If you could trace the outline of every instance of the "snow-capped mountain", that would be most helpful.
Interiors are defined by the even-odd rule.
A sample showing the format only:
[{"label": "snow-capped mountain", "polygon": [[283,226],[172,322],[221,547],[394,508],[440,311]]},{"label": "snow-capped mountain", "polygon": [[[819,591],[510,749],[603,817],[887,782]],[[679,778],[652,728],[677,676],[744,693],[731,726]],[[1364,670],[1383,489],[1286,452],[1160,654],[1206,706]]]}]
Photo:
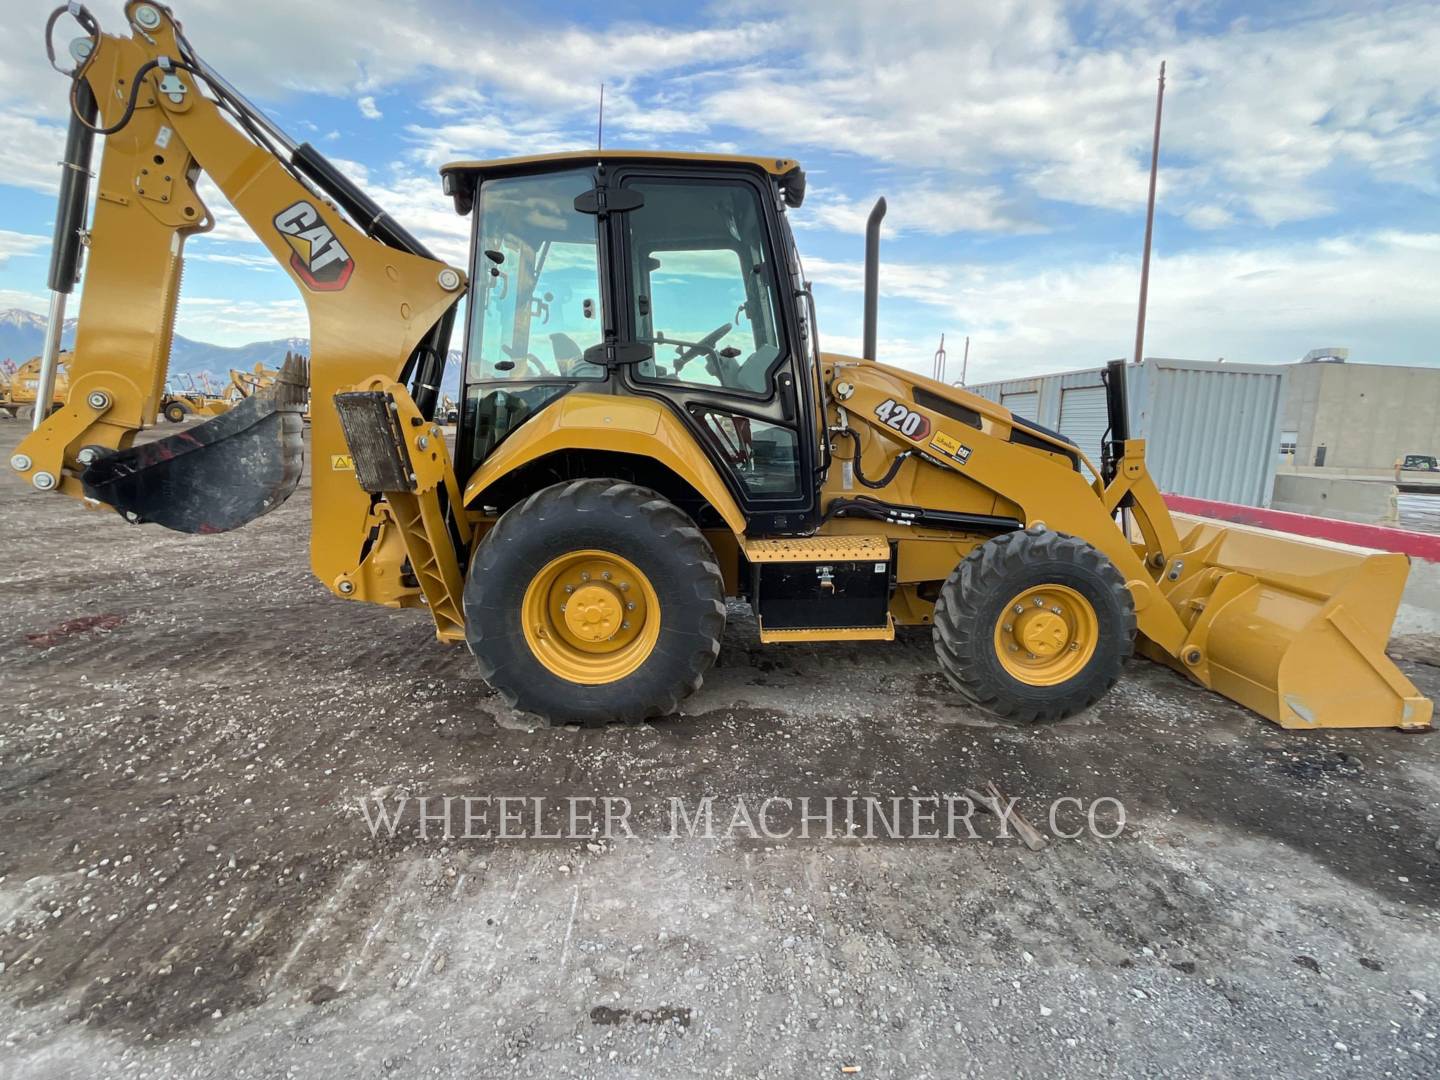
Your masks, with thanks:
[{"label": "snow-capped mountain", "polygon": [[[204,372],[221,385],[228,381],[230,369],[252,369],[257,362],[272,367],[278,366],[288,351],[308,355],[310,350],[309,338],[293,337],[255,342],[233,347],[221,346],[174,335],[169,373],[172,378],[183,373],[198,377]],[[19,364],[39,354],[43,346],[46,319],[44,315],[22,309],[0,310],[0,360],[8,358]],[[444,381],[445,392],[454,394],[458,385],[458,352],[452,352]],[[76,320],[66,320],[61,346],[68,348],[73,342]]]}]

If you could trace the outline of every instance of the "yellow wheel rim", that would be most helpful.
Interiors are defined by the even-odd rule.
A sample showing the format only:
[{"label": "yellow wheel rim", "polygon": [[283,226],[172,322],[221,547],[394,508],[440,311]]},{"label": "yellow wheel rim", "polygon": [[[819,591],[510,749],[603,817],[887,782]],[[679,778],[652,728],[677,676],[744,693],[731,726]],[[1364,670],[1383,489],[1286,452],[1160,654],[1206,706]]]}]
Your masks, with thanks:
[{"label": "yellow wheel rim", "polygon": [[607,551],[588,549],[568,553],[550,561],[531,580],[522,599],[523,632],[531,652],[551,673],[569,682],[586,685],[608,684],[626,677],[642,666],[652,653],[660,632],[661,610],[657,595],[647,577],[630,561]]},{"label": "yellow wheel rim", "polygon": [[1035,686],[1053,686],[1074,677],[1088,664],[1098,646],[1099,622],[1093,606],[1076,590],[1060,585],[1042,585],[1026,589],[1011,599],[997,621],[994,630],[994,643],[997,655],[1006,672],[1021,682]]}]

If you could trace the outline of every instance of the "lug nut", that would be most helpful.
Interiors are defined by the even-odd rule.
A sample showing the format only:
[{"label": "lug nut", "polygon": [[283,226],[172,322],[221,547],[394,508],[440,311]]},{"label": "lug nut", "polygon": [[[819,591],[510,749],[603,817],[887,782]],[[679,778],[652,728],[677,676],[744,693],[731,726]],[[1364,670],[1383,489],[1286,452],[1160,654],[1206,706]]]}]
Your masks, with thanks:
[{"label": "lug nut", "polygon": [[628,591],[630,587],[629,582],[620,582],[618,585],[619,590],[623,592]]},{"label": "lug nut", "polygon": [[585,571],[580,574],[582,582],[587,582],[590,580],[591,576],[589,572]]},{"label": "lug nut", "polygon": [[627,610],[634,610],[635,606],[634,602],[627,602],[626,606]]},{"label": "lug nut", "polygon": [[1070,651],[1078,651],[1079,646],[1077,642],[1070,642],[1069,647]]},{"label": "lug nut", "polygon": [[1039,597],[1035,597],[1033,600],[1034,606],[1038,608],[1044,606],[1044,602],[1043,598]]},{"label": "lug nut", "polygon": [[612,576],[611,571],[603,571],[602,574],[602,578],[607,581],[611,580]]},{"label": "lug nut", "polygon": [[1013,631],[1013,623],[1005,623],[1002,628],[1004,632],[1008,633]]},{"label": "lug nut", "polygon": [[1024,610],[1022,605],[1017,604],[1014,608],[1014,611],[1016,615],[1023,614]]},{"label": "lug nut", "polygon": [[574,586],[567,584],[564,588],[565,593],[569,594],[574,592]]},{"label": "lug nut", "polygon": [[1054,606],[1051,608],[1051,612],[1056,615],[1062,615],[1062,609],[1058,606]]},{"label": "lug nut", "polygon": [[622,621],[621,629],[629,629],[630,625],[629,621]]}]

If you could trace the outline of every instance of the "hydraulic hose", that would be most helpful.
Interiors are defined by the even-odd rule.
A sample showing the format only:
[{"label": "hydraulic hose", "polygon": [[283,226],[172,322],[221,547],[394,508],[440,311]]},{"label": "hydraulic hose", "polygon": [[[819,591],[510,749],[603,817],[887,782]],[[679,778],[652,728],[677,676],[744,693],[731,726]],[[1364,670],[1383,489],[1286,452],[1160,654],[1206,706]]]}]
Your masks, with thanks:
[{"label": "hydraulic hose", "polygon": [[861,461],[862,457],[859,436],[854,429],[847,427],[836,429],[837,433],[849,435],[853,439],[854,451],[851,460],[855,478],[864,486],[873,489],[882,489],[889,486],[904,463],[915,452],[907,449],[898,454],[892,461],[886,473],[878,480],[871,481],[863,473]]}]

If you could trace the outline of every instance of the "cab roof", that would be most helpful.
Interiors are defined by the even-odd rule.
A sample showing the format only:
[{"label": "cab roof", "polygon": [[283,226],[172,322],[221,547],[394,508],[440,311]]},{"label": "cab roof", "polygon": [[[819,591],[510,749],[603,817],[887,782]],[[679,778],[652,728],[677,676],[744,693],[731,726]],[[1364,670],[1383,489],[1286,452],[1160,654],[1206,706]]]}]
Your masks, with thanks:
[{"label": "cab roof", "polygon": [[742,155],[617,149],[563,152],[496,159],[458,161],[445,164],[440,170],[445,192],[455,198],[457,211],[466,214],[476,185],[482,180],[501,176],[557,170],[581,164],[609,163],[700,164],[707,163],[758,168],[780,181],[786,204],[796,208],[802,203],[805,191],[805,176],[797,160],[788,158]]}]

